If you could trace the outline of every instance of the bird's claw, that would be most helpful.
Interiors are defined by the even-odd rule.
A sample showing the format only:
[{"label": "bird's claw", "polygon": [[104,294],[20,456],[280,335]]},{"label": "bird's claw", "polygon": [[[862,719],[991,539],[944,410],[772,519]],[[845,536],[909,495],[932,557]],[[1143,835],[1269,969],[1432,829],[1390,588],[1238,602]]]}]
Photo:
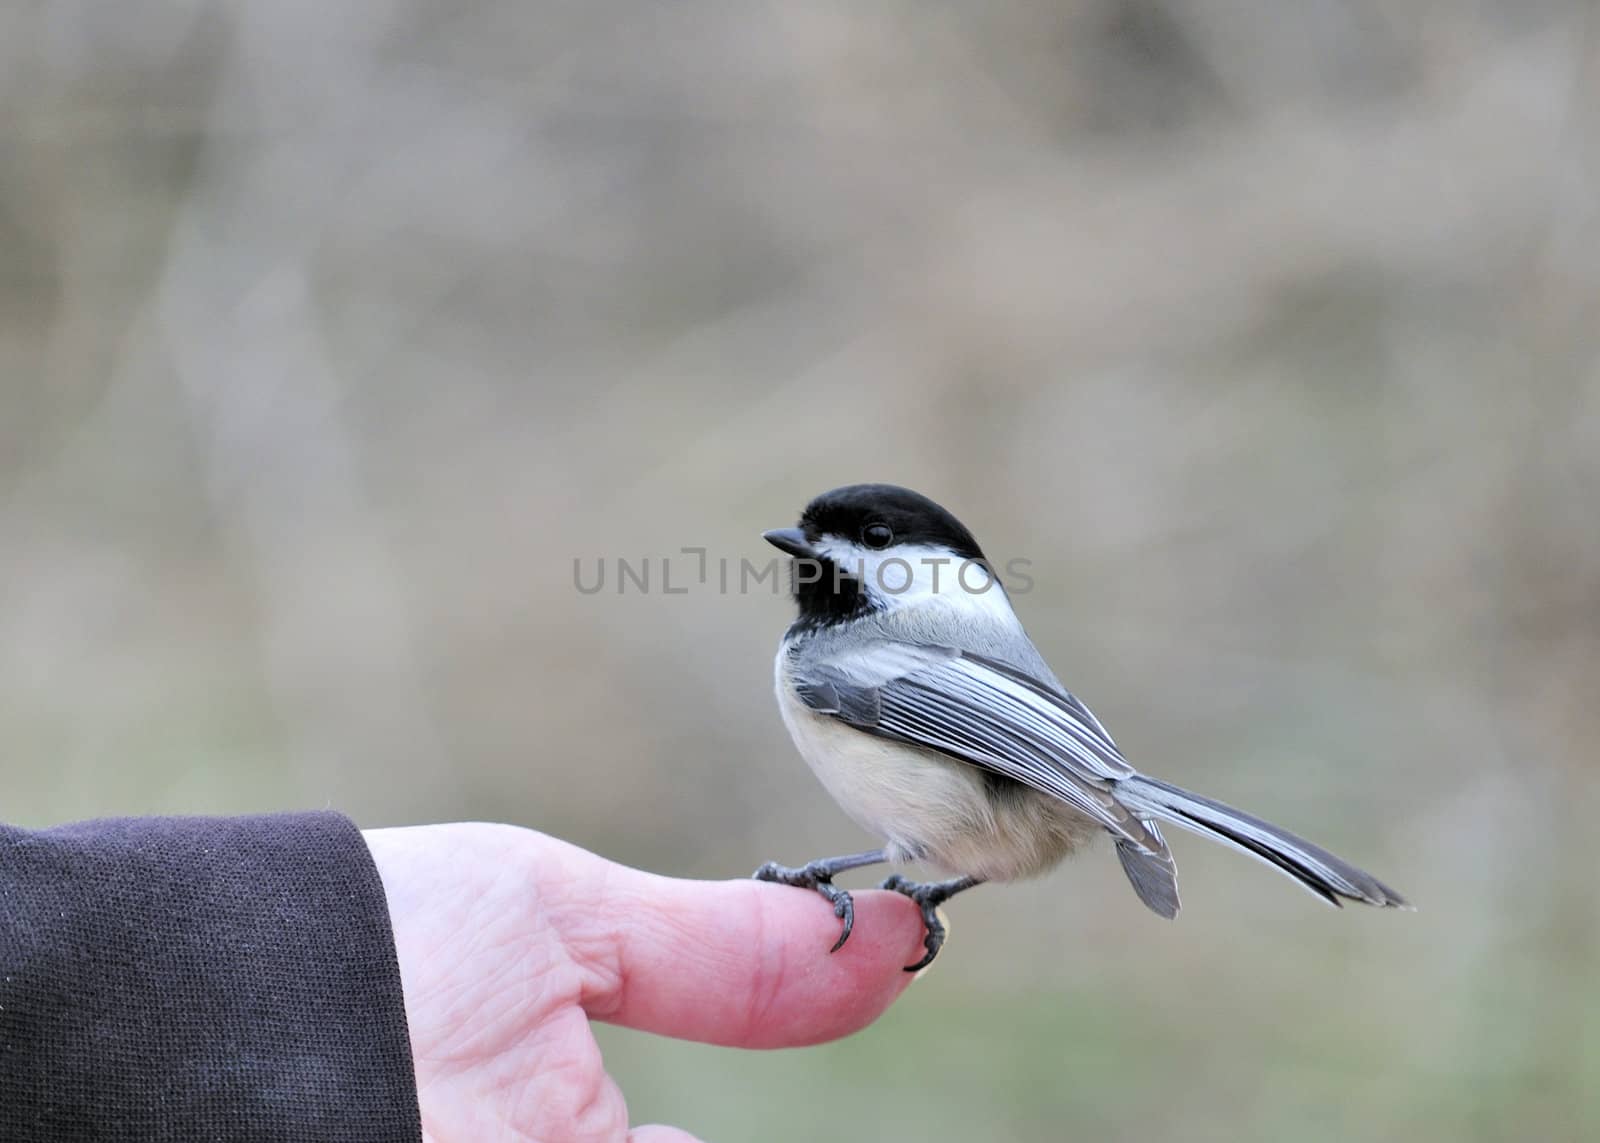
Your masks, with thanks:
[{"label": "bird's claw", "polygon": [[832,904],[835,915],[842,923],[840,935],[828,952],[833,953],[843,947],[853,931],[854,917],[853,898],[849,892],[832,884],[832,873],[825,862],[814,862],[802,867],[787,867],[774,862],[766,862],[752,874],[755,880],[773,882],[813,890]]},{"label": "bird's claw", "polygon": [[925,930],[924,941],[925,955],[914,964],[905,966],[906,972],[918,972],[932,963],[944,944],[947,934],[947,928],[938,914],[938,907],[947,899],[970,883],[965,881],[922,883],[912,881],[898,874],[894,874],[884,880],[878,888],[899,893],[909,898],[920,910]]}]

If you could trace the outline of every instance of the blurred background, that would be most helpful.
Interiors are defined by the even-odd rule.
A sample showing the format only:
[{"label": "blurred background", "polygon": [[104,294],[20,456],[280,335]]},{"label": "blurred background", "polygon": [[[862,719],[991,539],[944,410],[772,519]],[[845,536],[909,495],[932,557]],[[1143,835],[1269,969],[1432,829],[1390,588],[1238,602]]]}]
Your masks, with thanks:
[{"label": "blurred background", "polygon": [[[1592,4],[1091,0],[852,4],[423,2],[12,3],[0,7],[0,817],[31,826],[94,815],[337,806],[369,825],[484,817],[528,824],[652,870],[711,879],[862,847],[787,742],[770,695],[770,658],[791,608],[766,585],[718,590],[715,561],[772,558],[759,538],[826,487],[870,478],[925,490],[971,524],[993,558],[1032,561],[1019,612],[1063,679],[1091,703],[1138,765],[1291,826],[1373,869],[1421,905],[1416,915],[1325,909],[1262,866],[1180,835],[1184,915],[1169,926],[1140,906],[1105,848],[1034,884],[986,889],[950,906],[955,936],[936,969],[874,1027],[842,1044],[748,1055],[601,1029],[633,1114],[728,1140],[1476,1140],[1600,1135],[1600,911],[1593,830],[1600,798],[1600,47]],[[617,559],[652,565],[651,589],[617,591]]]}]

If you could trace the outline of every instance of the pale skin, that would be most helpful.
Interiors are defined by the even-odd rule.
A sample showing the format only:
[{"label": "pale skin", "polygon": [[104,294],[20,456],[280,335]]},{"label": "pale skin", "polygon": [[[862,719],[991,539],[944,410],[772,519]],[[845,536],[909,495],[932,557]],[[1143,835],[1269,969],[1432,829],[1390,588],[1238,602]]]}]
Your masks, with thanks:
[{"label": "pale skin", "polygon": [[700,882],[660,877],[624,867],[545,835],[511,826],[466,823],[365,831],[385,889],[396,942],[426,1143],[486,1140],[661,1143],[693,1143],[694,1137],[672,1126],[630,1126],[620,1087],[608,1076],[590,1025],[602,1021],[668,1036],[740,1048],[807,1046],[847,1035],[871,1023],[913,979],[901,969],[922,951],[923,925],[915,905],[896,893],[857,894],[855,934],[846,946],[829,956],[840,921],[815,893],[754,881]]}]

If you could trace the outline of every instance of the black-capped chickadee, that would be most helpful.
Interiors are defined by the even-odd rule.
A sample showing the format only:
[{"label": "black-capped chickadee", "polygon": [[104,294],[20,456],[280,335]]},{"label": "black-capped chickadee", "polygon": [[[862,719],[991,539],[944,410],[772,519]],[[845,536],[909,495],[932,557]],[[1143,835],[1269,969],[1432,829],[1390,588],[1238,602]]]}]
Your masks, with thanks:
[{"label": "black-capped chickadee", "polygon": [[768,531],[763,538],[795,558],[793,582],[799,616],[782,637],[775,665],[780,712],[799,751],[847,814],[885,841],[884,848],[791,868],[768,862],[755,877],[816,890],[832,903],[843,925],[834,951],[846,942],[854,922],[851,895],[831,882],[844,870],[886,862],[927,862],[959,877],[921,884],[893,875],[880,886],[909,896],[923,911],[926,954],[909,972],[931,963],[945,939],[937,908],[952,895],[987,881],[1005,881],[1042,874],[1089,840],[1106,832],[1137,895],[1154,912],[1171,919],[1179,910],[1174,861],[1156,823],[1162,820],[1224,843],[1272,865],[1333,906],[1345,898],[1376,906],[1407,907],[1402,897],[1374,877],[1300,837],[1231,807],[1136,772],[1092,712],[1059,683],[1026,634],[971,532],[942,507],[914,491],[886,484],[861,484],[826,492],[807,505],[797,527]]}]

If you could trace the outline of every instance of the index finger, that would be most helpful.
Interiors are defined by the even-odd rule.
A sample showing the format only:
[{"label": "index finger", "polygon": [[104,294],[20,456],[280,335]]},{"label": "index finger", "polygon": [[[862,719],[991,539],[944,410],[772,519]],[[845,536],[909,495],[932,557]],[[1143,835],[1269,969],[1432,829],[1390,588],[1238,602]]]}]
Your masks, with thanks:
[{"label": "index finger", "polygon": [[768,1048],[808,1045],[844,1036],[874,1021],[913,979],[902,967],[920,958],[923,927],[918,909],[902,895],[868,890],[855,895],[855,923],[850,939],[838,952],[829,954],[841,924],[826,901],[809,890],[752,881],[700,882],[661,877],[610,865],[601,907],[573,911],[564,936],[586,978],[579,1001],[591,1017],[654,1033],[729,1046]]}]

